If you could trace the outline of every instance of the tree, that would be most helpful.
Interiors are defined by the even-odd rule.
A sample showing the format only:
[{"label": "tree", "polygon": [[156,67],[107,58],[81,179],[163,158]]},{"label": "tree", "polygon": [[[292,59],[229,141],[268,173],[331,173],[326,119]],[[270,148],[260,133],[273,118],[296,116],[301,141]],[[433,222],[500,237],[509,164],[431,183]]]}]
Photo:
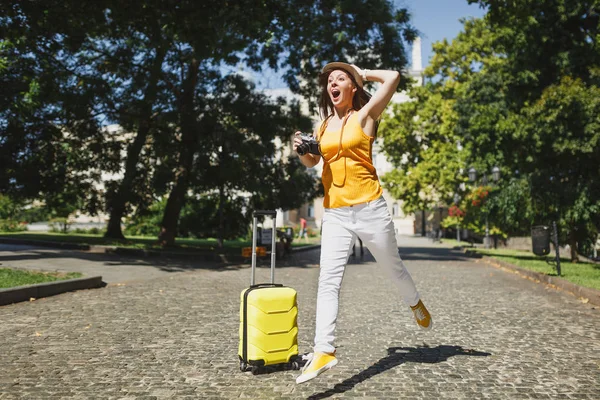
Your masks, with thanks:
[{"label": "tree", "polygon": [[[97,55],[101,62],[97,64],[98,72],[110,75],[110,81],[118,83],[112,86],[111,96],[106,101],[107,114],[128,132],[134,132],[134,138],[127,144],[123,178],[113,184],[107,194],[107,206],[110,216],[105,237],[122,238],[121,226],[122,218],[132,205],[140,206],[141,198],[150,187],[148,180],[140,185],[144,169],[139,167],[148,161],[143,159],[142,149],[148,144],[151,133],[166,133],[158,129],[160,114],[168,110],[164,103],[167,99],[164,94],[165,86],[163,82],[163,65],[166,60],[168,51],[173,42],[173,38],[169,36],[169,31],[163,32],[161,28],[166,18],[160,9],[145,7],[138,3],[139,11],[125,16],[114,8],[112,12],[115,16],[109,22],[110,29],[105,37],[94,41],[94,48],[91,52],[93,58]],[[149,167],[144,170],[149,173]]]},{"label": "tree", "polygon": [[[293,91],[306,95],[316,95],[318,70],[335,54],[341,62],[350,59],[365,66],[375,67],[383,63],[388,67],[401,69],[407,63],[402,38],[414,38],[414,32],[408,25],[408,15],[405,10],[396,11],[388,0],[372,0],[367,1],[336,1],[329,3],[306,3],[301,1],[244,3],[230,7],[225,14],[220,2],[203,3],[212,9],[200,11],[204,15],[215,15],[214,24],[197,24],[197,19],[177,20],[177,28],[186,50],[182,55],[185,62],[171,78],[181,133],[181,143],[178,163],[179,167],[166,207],[159,240],[164,245],[172,245],[177,231],[178,216],[185,201],[185,197],[190,184],[195,155],[207,153],[197,150],[197,146],[204,144],[200,138],[208,133],[196,113],[200,100],[197,94],[206,74],[206,66],[221,62],[231,64],[242,61],[253,69],[260,69],[265,62],[272,68],[285,70],[284,77]],[[191,16],[198,12],[197,2],[181,4],[181,15]],[[246,54],[241,60],[240,53]]]},{"label": "tree", "polygon": [[[492,30],[499,32],[494,45],[502,53],[505,60],[498,69],[495,77],[482,77],[479,81],[480,86],[472,85],[462,103],[463,115],[472,115],[471,121],[463,121],[462,128],[468,129],[485,118],[494,120],[493,129],[480,129],[478,133],[487,139],[480,149],[484,154],[494,152],[499,155],[508,171],[515,171],[529,182],[537,223],[557,220],[571,247],[571,259],[577,261],[577,244],[598,231],[599,158],[597,99],[600,65],[600,54],[598,46],[598,15],[596,10],[600,4],[596,1],[569,1],[559,0],[551,2],[519,1],[482,1],[478,2],[490,9],[486,18]],[[484,85],[497,94],[487,99],[478,95]],[[502,112],[493,104],[498,104],[498,93],[502,93]],[[482,107],[487,110],[477,113],[471,112]]]},{"label": "tree", "polygon": [[[217,225],[218,229],[214,230],[221,246],[228,226],[239,232],[239,223],[226,223],[226,219],[238,218],[247,223],[248,217],[243,218],[240,214],[242,208],[251,209],[296,208],[315,196],[315,178],[305,172],[295,157],[289,159],[283,153],[294,129],[310,129],[311,121],[300,114],[299,104],[288,104],[282,99],[273,100],[254,90],[254,85],[234,74],[219,81],[207,104],[204,125],[209,126],[211,134],[204,137],[208,157],[198,158],[195,162],[191,184],[194,193],[203,193],[202,199],[217,204],[216,216],[217,224],[206,221],[203,226]],[[235,204],[240,209],[238,213],[225,212],[227,207]],[[245,198],[232,201],[237,195]]]},{"label": "tree", "polygon": [[[89,165],[100,166],[105,165],[101,144],[103,140],[100,129],[95,117],[94,99],[99,90],[95,82],[81,81],[78,73],[85,68],[74,56],[80,48],[84,32],[92,30],[99,11],[96,7],[78,6],[71,2],[49,2],[42,8],[32,2],[21,2],[17,4],[2,4],[0,24],[5,35],[0,48],[2,95],[0,99],[0,156],[1,162],[0,189],[17,199],[26,200],[51,198],[68,192],[77,196],[77,201],[84,205],[84,209],[93,214],[99,209],[94,182],[99,179],[99,173]],[[65,24],[52,25],[52,16],[65,15]],[[83,15],[91,27],[85,26]]]},{"label": "tree", "polygon": [[461,116],[455,102],[463,95],[467,83],[483,69],[488,68],[497,62],[491,47],[492,35],[482,20],[472,19],[464,21],[464,30],[450,44],[446,40],[434,44],[434,56],[424,72],[425,85],[421,87],[411,87],[407,93],[411,100],[394,106],[392,113],[385,115],[381,131],[384,141],[383,148],[396,169],[382,178],[386,187],[395,197],[403,200],[403,210],[407,213],[428,209],[453,202],[454,194],[466,195],[461,188],[466,180],[464,169],[472,149],[465,138],[465,134],[458,129],[457,123]]},{"label": "tree", "polygon": [[[107,0],[82,5],[68,0],[64,2],[50,1],[41,6],[33,0],[3,3],[0,23],[7,34],[2,51],[8,46],[8,67],[4,66],[2,79],[11,89],[2,125],[3,137],[16,136],[14,142],[6,139],[0,151],[9,158],[7,170],[14,176],[4,179],[4,186],[26,193],[16,182],[45,182],[28,186],[28,196],[40,196],[38,185],[59,192],[68,184],[93,183],[102,171],[116,173],[124,166],[124,178],[107,181],[106,205],[111,214],[107,236],[122,237],[120,226],[122,216],[134,207],[148,207],[157,192],[167,192],[168,197],[159,240],[166,245],[173,245],[182,208],[189,195],[202,162],[211,155],[214,122],[209,117],[211,95],[221,79],[223,66],[241,66],[259,70],[265,65],[281,71],[292,90],[303,95],[315,95],[317,88],[317,71],[334,56],[341,61],[353,61],[370,68],[379,66],[400,69],[407,63],[403,40],[415,37],[406,10],[396,10],[389,0],[357,0],[322,3],[242,0],[224,5],[219,1],[157,1],[150,7],[145,1],[131,0],[124,3]],[[69,149],[81,151],[78,159],[86,165],[74,164],[67,175],[72,181],[36,177],[33,167],[45,154],[27,140],[33,131],[37,136],[36,144],[53,143],[60,147],[70,139]],[[313,184],[291,163],[271,175],[271,183],[280,184],[290,173],[298,177],[310,194]],[[116,134],[99,128],[107,122],[120,124],[131,136],[124,141]],[[84,204],[98,206],[99,192],[90,185],[79,192],[87,194]],[[266,185],[260,185],[262,192],[253,198],[253,203],[270,202]],[[23,153],[31,157],[26,169],[22,157]],[[56,162],[57,157],[48,157],[44,165]],[[34,96],[22,96],[30,91]]]},{"label": "tree", "polygon": [[464,154],[460,146],[460,140],[452,131],[454,118],[451,100],[445,100],[440,93],[430,93],[431,87],[409,89],[409,94],[414,101],[395,105],[391,114],[384,117],[381,133],[384,140],[383,148],[390,160],[398,168],[382,177],[385,186],[395,198],[403,199],[403,211],[407,213],[434,208],[438,205],[451,202],[456,189],[464,179],[459,173],[464,161]]},{"label": "tree", "polygon": [[528,236],[531,231],[531,227],[537,223],[537,216],[538,212],[534,209],[535,204],[532,201],[532,196],[530,190],[531,186],[527,178],[513,176],[505,179],[504,183],[499,190],[495,190],[489,200],[487,205],[489,210],[490,218],[500,230],[510,236]]},{"label": "tree", "polygon": [[558,85],[552,85],[545,89],[538,101],[522,110],[526,121],[522,132],[532,144],[529,158],[533,163],[521,163],[524,172],[530,172],[532,176],[533,201],[541,205],[542,212],[538,216],[542,220],[558,219],[562,227],[566,229],[566,236],[571,249],[571,261],[578,261],[577,250],[579,245],[589,238],[596,237],[600,226],[597,222],[600,218],[600,142],[600,87],[585,85],[582,80],[564,76]]}]

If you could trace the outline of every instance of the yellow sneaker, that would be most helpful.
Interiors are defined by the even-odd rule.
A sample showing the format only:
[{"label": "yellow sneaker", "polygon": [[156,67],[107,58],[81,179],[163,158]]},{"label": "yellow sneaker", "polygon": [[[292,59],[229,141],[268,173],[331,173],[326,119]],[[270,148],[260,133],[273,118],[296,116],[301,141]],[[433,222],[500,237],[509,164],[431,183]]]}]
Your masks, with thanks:
[{"label": "yellow sneaker", "polygon": [[432,328],[433,322],[430,314],[420,299],[419,302],[414,306],[410,306],[413,312],[417,323],[422,329],[428,330]]},{"label": "yellow sneaker", "polygon": [[298,384],[303,383],[316,377],[322,373],[328,370],[337,365],[338,361],[334,354],[317,352],[313,354],[311,353],[307,362],[302,369],[302,374],[296,378],[296,383]]}]

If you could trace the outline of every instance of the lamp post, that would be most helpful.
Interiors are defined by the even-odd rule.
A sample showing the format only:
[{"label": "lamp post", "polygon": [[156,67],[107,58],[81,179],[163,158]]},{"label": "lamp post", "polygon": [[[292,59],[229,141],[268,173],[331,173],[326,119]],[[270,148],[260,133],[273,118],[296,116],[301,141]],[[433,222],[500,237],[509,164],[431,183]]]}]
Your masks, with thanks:
[{"label": "lamp post", "polygon": [[[460,236],[460,224],[458,223],[459,217],[457,214],[457,236],[457,240],[460,244],[461,239]],[[458,193],[455,193],[454,196],[454,202],[458,210],[458,206],[460,199],[460,197]]]},{"label": "lamp post", "polygon": [[[484,247],[489,250],[490,247],[489,227],[488,214],[489,214],[486,210],[485,217],[485,232]],[[492,169],[492,186],[500,179],[500,168],[495,165]],[[473,166],[468,171],[469,180],[472,182],[477,182],[477,171]],[[488,185],[488,179],[487,174],[483,174],[482,179],[482,185]]]}]

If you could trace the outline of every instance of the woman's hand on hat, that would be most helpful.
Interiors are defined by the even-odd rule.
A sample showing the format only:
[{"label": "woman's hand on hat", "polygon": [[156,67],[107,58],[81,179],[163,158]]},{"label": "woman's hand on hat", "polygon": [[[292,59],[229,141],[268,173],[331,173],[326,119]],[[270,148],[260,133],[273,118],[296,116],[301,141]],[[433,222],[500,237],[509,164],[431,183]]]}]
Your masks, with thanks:
[{"label": "woman's hand on hat", "polygon": [[365,69],[362,69],[357,66],[353,64],[350,65],[357,71],[357,72],[361,77],[363,81],[363,82],[368,80],[367,79],[366,75],[369,70]]},{"label": "woman's hand on hat", "polygon": [[352,64],[350,64],[351,66],[352,67],[357,71],[360,76],[364,75],[363,74],[363,70],[356,65]]}]

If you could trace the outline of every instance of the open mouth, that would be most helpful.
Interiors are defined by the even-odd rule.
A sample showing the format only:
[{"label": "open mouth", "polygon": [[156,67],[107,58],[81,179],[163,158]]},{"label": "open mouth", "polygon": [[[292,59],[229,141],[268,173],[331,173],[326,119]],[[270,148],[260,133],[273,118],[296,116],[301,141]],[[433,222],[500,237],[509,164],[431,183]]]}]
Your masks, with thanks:
[{"label": "open mouth", "polygon": [[340,90],[333,88],[331,91],[332,100],[335,101],[339,99],[341,93]]}]

